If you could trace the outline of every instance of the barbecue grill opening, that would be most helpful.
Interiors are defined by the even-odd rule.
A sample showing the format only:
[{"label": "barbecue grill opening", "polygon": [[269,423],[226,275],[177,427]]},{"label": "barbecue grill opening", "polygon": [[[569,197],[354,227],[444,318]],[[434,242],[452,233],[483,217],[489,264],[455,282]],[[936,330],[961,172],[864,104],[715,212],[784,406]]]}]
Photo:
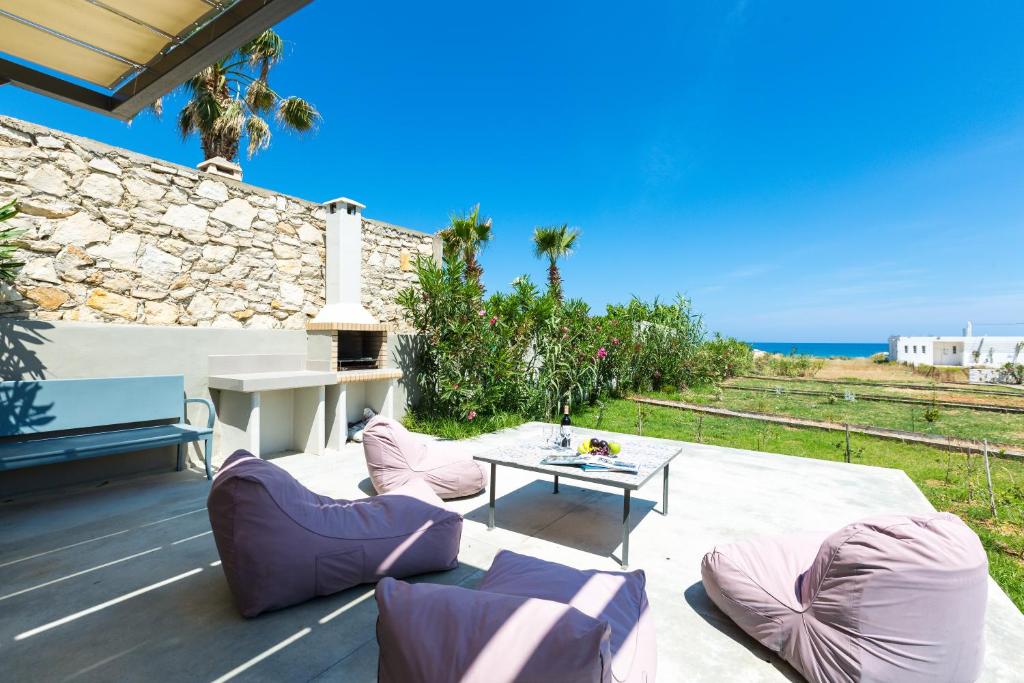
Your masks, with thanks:
[{"label": "barbecue grill opening", "polygon": [[338,331],[338,370],[376,369],[382,367],[381,357],[387,333],[378,331],[344,331]]}]

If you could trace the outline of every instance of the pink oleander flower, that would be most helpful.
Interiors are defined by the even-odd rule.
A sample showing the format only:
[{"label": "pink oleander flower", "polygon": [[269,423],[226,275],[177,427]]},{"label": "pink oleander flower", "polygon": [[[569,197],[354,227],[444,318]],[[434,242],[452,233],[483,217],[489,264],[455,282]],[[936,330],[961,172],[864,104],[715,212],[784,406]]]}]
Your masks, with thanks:
[{"label": "pink oleander flower", "polygon": [[489,321],[489,323],[491,326],[495,325],[498,320],[497,316],[492,316]]},{"label": "pink oleander flower", "polygon": [[470,410],[467,414],[467,419],[468,421],[472,421],[477,415],[476,411],[472,410]]},{"label": "pink oleander flower", "polygon": [[597,352],[597,356],[599,359],[603,359],[607,356],[607,352],[605,348],[601,347]]},{"label": "pink oleander flower", "polygon": [[486,315],[486,311],[485,309],[481,309],[478,311],[478,315],[481,317],[485,316]]}]

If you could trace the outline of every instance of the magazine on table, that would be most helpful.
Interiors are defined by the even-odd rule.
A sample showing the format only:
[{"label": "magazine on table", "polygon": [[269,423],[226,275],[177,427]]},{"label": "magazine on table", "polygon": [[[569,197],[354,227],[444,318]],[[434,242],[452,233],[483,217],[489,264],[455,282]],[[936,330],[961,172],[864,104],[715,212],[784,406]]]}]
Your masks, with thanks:
[{"label": "magazine on table", "polygon": [[586,471],[595,471],[620,472],[632,474],[637,474],[640,468],[634,463],[613,457],[597,455],[577,454],[570,455],[554,455],[548,456],[541,460],[541,464],[559,466],[576,466]]}]

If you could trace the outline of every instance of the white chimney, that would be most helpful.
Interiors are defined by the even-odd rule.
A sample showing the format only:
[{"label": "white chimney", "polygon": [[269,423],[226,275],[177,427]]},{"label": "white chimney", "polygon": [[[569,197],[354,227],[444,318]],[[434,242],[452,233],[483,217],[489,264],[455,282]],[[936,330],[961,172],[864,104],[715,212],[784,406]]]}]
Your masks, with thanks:
[{"label": "white chimney", "polygon": [[198,164],[197,168],[201,171],[211,174],[218,175],[241,181],[243,177],[242,167],[220,156],[216,156],[206,160]]},{"label": "white chimney", "polygon": [[964,329],[964,337],[973,337],[973,325],[972,321],[967,321],[966,326]]},{"label": "white chimney", "polygon": [[311,322],[347,325],[375,325],[379,323],[361,306],[362,226],[361,208],[365,208],[364,204],[343,197],[324,202],[326,213],[326,305]]}]

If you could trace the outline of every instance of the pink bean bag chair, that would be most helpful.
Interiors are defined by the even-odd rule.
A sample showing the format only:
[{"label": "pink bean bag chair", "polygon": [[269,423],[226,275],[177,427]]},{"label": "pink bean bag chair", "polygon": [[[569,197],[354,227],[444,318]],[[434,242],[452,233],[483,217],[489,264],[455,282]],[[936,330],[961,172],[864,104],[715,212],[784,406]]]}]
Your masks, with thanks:
[{"label": "pink bean bag chair", "polygon": [[987,558],[978,538],[959,518],[946,512],[922,515],[873,518],[852,524],[829,536],[807,535],[772,539],[764,538],[717,547],[704,557],[702,568],[703,585],[714,603],[752,637],[777,653],[812,683],[895,681],[902,683],[976,681],[983,662],[983,633],[987,593]]},{"label": "pink bean bag chair", "polygon": [[478,493],[485,488],[485,475],[482,466],[470,456],[451,452],[446,445],[417,438],[397,421],[377,415],[366,425],[363,435],[364,454],[371,482],[378,493],[385,493],[414,480],[421,480],[427,483],[437,495],[444,499],[463,497]]},{"label": "pink bean bag chair", "polygon": [[461,537],[462,516],[444,508],[442,501],[422,481],[413,481],[382,496],[352,501],[333,499],[310,492],[281,467],[240,450],[229,456],[215,477],[207,501],[210,522],[227,581],[241,613],[247,617],[300,603],[317,596],[328,595],[387,576],[401,577],[456,568]]},{"label": "pink bean bag chair", "polygon": [[397,581],[381,581],[376,592],[380,614],[377,631],[380,648],[379,681],[385,683],[485,682],[490,683],[524,683],[528,681],[654,683],[657,658],[653,617],[646,597],[644,572],[583,571],[504,550],[498,553],[477,590],[422,584],[413,586]]}]

